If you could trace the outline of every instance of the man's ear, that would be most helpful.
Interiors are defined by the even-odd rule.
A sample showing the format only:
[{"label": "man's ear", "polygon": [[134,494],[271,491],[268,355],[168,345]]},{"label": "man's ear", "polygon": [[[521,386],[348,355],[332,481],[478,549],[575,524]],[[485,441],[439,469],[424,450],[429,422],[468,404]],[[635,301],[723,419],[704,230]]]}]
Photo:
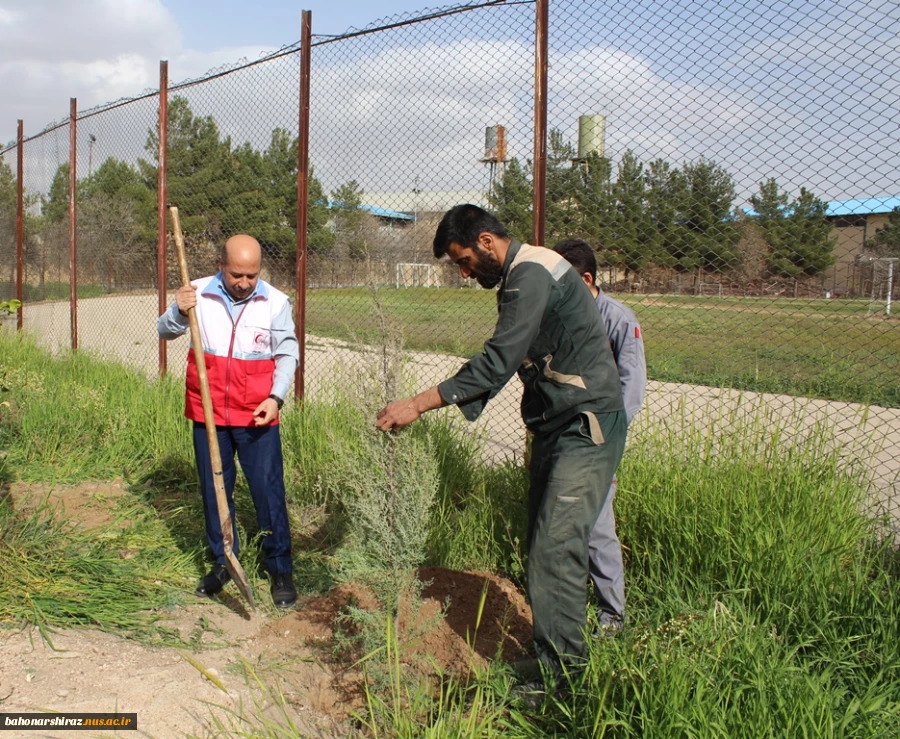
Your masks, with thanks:
[{"label": "man's ear", "polygon": [[494,235],[489,232],[483,232],[479,234],[478,241],[479,246],[484,249],[490,251],[493,255],[495,243]]},{"label": "man's ear", "polygon": [[586,272],[581,275],[583,280],[588,287],[594,287],[595,283],[593,276],[588,272]]}]

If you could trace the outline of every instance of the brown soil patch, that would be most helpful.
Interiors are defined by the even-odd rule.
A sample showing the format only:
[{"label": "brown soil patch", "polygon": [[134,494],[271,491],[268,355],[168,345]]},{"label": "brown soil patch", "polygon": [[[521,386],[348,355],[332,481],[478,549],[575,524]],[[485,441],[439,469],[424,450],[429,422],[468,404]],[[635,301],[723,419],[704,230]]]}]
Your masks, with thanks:
[{"label": "brown soil patch", "polygon": [[[506,579],[486,573],[456,571],[435,567],[422,569],[418,576],[425,584],[421,607],[415,611],[401,608],[398,637],[403,664],[421,674],[466,678],[473,666],[484,666],[496,657],[509,662],[524,655],[531,642],[532,626],[530,609],[521,593]],[[359,669],[348,669],[351,658],[342,663],[334,651],[336,630],[350,630],[340,619],[350,602],[365,610],[375,608],[377,602],[367,590],[353,585],[341,585],[328,593],[303,603],[301,608],[267,625],[261,632],[259,643],[277,647],[285,654],[298,653],[313,647],[333,672],[331,684],[318,683],[317,689],[319,697],[314,707],[330,715],[342,717],[363,707],[363,679]]]},{"label": "brown soil patch", "polygon": [[[347,737],[352,728],[331,716],[347,714],[335,709],[335,698],[329,698],[334,675],[310,649],[283,649],[284,644],[258,639],[267,617],[260,611],[247,620],[221,603],[205,601],[163,615],[162,625],[179,633],[190,645],[183,648],[153,648],[112,634],[86,629],[68,629],[51,633],[52,647],[34,630],[0,632],[0,712],[137,712],[138,735],[158,739],[181,739],[185,736],[229,736],[248,731],[249,725],[240,723],[239,715],[257,726],[263,718],[284,725],[290,720],[302,736],[328,738]],[[72,737],[86,736],[84,732],[54,731],[33,736]],[[256,680],[269,687],[269,693],[261,692]],[[232,730],[220,735],[216,725]],[[284,701],[273,699],[279,693]]]},{"label": "brown soil patch", "polygon": [[[531,645],[533,624],[530,609],[521,593],[508,579],[482,572],[463,572],[438,568],[423,568],[420,572],[420,580],[430,583],[423,592],[423,598],[441,607],[446,604],[446,614],[440,636],[464,648],[467,658],[472,652],[483,660],[501,659],[505,661],[512,661],[522,656]],[[453,669],[454,663],[448,660],[446,664],[447,669]],[[484,605],[478,615],[484,593]]]},{"label": "brown soil patch", "polygon": [[[65,629],[51,635],[52,647],[36,632],[0,632],[0,711],[138,712],[140,732],[159,739],[208,734],[229,711],[283,722],[290,719],[308,736],[335,737],[351,734],[350,721],[354,713],[365,713],[365,678],[357,656],[337,650],[336,630],[350,631],[352,626],[339,620],[350,602],[367,611],[376,608],[375,598],[361,586],[345,585],[302,602],[286,615],[265,604],[252,615],[245,610],[232,584],[219,601],[203,601],[159,614],[161,627],[185,641],[184,648],[149,647],[113,634],[83,629]],[[401,608],[398,633],[404,672],[409,678],[430,681],[446,675],[465,680],[473,668],[498,658],[509,661],[524,655],[531,642],[531,613],[522,594],[507,579],[484,573],[423,567],[418,576],[425,585],[418,609]],[[45,505],[81,528],[96,529],[113,523],[116,500],[126,493],[122,480],[112,482],[54,486],[13,483],[3,490],[17,515],[26,516]],[[276,691],[261,700],[257,680]],[[271,697],[276,693],[284,698],[281,708]],[[384,664],[380,656],[372,664]]]},{"label": "brown soil patch", "polygon": [[[149,647],[116,635],[87,629],[65,629],[51,634],[52,647],[35,631],[0,631],[0,712],[71,711],[78,712],[137,711],[140,734],[161,739],[215,735],[215,721],[232,722],[228,712],[254,720],[293,721],[303,736],[342,737],[352,734],[352,714],[365,712],[363,672],[352,656],[335,653],[336,621],[350,600],[363,609],[374,607],[374,600],[362,587],[345,585],[303,603],[285,615],[265,605],[251,615],[234,606],[235,588],[230,584],[222,601],[205,601],[160,614],[160,625],[187,642],[183,648]],[[508,660],[521,655],[531,640],[530,612],[522,596],[508,580],[483,573],[424,568],[419,577],[427,583],[419,610],[401,614],[399,632],[405,676],[415,679],[433,679],[435,675],[466,678],[474,664],[483,665],[499,655]],[[257,680],[272,690],[267,696],[260,693]],[[56,732],[53,737],[76,736],[75,732]],[[278,693],[284,698],[281,707],[272,697]],[[479,624],[478,617],[483,592],[485,596]]]},{"label": "brown soil patch", "polygon": [[15,482],[11,483],[5,495],[12,504],[14,510],[19,517],[26,517],[45,504],[55,513],[85,529],[99,528],[108,525],[113,519],[112,511],[115,507],[115,501],[126,493],[122,479],[109,482],[88,482],[72,486],[62,485],[30,484]]}]

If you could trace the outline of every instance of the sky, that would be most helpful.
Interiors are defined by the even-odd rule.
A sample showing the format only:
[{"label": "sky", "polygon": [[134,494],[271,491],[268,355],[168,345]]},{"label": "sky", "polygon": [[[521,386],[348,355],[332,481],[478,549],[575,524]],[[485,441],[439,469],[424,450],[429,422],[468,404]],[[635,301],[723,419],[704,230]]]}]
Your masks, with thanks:
[{"label": "sky", "polygon": [[[615,165],[628,150],[645,163],[661,158],[675,167],[704,160],[721,165],[734,179],[737,206],[746,205],[761,182],[773,176],[792,198],[804,187],[826,200],[900,195],[900,4],[895,0],[696,0],[550,0],[549,124],[574,142],[580,114],[606,115],[606,153]],[[327,192],[354,179],[373,198],[369,204],[411,210],[374,199],[374,193],[485,191],[487,169],[481,159],[485,126],[505,125],[510,156],[530,159],[533,141],[534,5],[510,0],[506,4],[313,48],[310,157]],[[298,41],[302,5],[313,11],[314,41],[385,19],[423,15],[429,8],[418,0],[388,0],[379,3],[303,0],[297,5],[277,0],[194,0],[0,0],[0,143],[14,138],[16,118],[24,118],[26,137],[67,116],[69,97],[77,97],[80,110],[157,88],[159,59],[168,59],[172,84]],[[210,116],[233,144],[265,149],[275,128],[297,129],[297,58],[286,56],[180,91],[196,115]],[[155,119],[155,98],[92,117],[79,126],[79,177],[107,156],[134,162],[147,155],[147,132]],[[41,191],[68,154],[63,129],[59,136],[43,136],[26,163],[26,187]],[[87,133],[97,137],[95,150],[87,149]]]},{"label": "sky", "polygon": [[428,4],[418,0],[382,0],[377,4],[360,0],[253,0],[0,0],[0,143],[15,139],[17,120],[23,118],[26,137],[43,129],[47,124],[68,115],[70,97],[76,97],[81,110],[158,86],[159,59],[168,59],[171,82],[202,76],[206,71],[241,58],[253,59],[264,53],[295,42],[300,38],[301,10],[312,10],[313,34],[339,34],[353,27],[362,28],[379,19],[420,11]]}]

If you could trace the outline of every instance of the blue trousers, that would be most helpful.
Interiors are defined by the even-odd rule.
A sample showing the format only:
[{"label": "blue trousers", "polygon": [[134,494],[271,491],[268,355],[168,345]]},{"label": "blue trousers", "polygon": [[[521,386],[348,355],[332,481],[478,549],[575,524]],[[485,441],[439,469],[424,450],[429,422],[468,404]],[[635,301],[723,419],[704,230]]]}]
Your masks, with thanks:
[{"label": "blue trousers", "polygon": [[[287,574],[292,573],[291,543],[285,495],[282,448],[278,425],[261,427],[216,427],[228,504],[232,519],[235,555],[240,550],[236,525],[233,493],[237,472],[235,461],[236,453],[248,484],[256,511],[259,530],[263,532],[262,547],[267,567],[271,574]],[[205,424],[194,422],[193,440],[202,497],[208,543],[217,563],[225,564],[223,540],[219,519]]]}]

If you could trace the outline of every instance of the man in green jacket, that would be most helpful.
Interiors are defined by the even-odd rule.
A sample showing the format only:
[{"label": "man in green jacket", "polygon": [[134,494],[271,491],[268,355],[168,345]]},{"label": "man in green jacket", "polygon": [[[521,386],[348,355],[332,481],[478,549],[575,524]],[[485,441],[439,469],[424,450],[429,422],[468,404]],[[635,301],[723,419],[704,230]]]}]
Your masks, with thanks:
[{"label": "man in green jacket", "polygon": [[[564,666],[578,669],[587,655],[584,640],[589,533],[600,512],[624,448],[627,423],[617,369],[600,315],[584,282],[566,260],[552,250],[512,240],[498,219],[475,205],[458,205],[446,213],[437,229],[432,248],[437,259],[448,258],[458,266],[463,277],[474,277],[483,288],[496,288],[499,315],[493,335],[485,344],[482,352],[466,362],[454,376],[414,397],[392,402],[379,412],[376,426],[383,431],[397,430],[413,422],[424,412],[455,403],[470,422],[475,420],[516,371],[524,387],[521,409],[524,422],[534,436],[530,466],[527,586],[533,612],[535,650],[545,674],[559,674]],[[542,685],[531,683],[528,690],[539,693]]]}]

